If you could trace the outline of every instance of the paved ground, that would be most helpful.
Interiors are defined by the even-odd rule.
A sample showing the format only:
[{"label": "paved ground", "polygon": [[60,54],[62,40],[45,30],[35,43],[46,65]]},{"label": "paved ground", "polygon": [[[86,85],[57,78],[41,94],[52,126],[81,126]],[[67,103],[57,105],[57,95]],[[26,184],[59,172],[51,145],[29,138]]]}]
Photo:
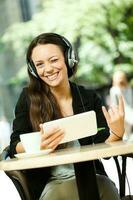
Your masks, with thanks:
[{"label": "paved ground", "polygon": [[[117,171],[114,160],[112,158],[108,160],[102,160],[104,164],[106,171],[111,179],[116,183],[117,188],[119,188],[118,178],[117,173]],[[126,194],[129,195],[127,194],[132,194],[133,196],[133,158],[128,158],[127,163],[127,176],[126,176],[129,183],[129,187],[126,180]],[[119,157],[119,161],[121,162],[121,160]]]},{"label": "paved ground", "polygon": [[16,189],[11,181],[5,174],[3,171],[0,171],[0,200],[21,200],[21,199],[17,191],[16,190]]}]

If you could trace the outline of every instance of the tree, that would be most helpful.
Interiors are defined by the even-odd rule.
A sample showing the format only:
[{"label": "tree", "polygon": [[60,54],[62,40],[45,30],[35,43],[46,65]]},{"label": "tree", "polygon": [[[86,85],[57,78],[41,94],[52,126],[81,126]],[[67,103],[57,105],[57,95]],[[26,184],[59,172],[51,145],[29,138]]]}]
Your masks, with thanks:
[{"label": "tree", "polygon": [[82,80],[87,81],[87,83],[103,84],[108,82],[108,79],[111,78],[111,75],[115,68],[121,68],[130,73],[133,73],[133,62],[132,58],[133,52],[133,6],[133,0],[79,0],[78,3],[73,0],[65,0],[61,1],[57,0],[42,0],[42,7],[39,13],[33,16],[32,20],[28,22],[15,24],[9,28],[4,35],[2,40],[4,44],[8,43],[10,42],[13,46],[16,55],[22,57],[29,42],[35,36],[43,32],[56,32],[65,36],[73,43],[76,48],[78,47],[78,53],[80,61],[78,71],[76,77],[77,80]]}]

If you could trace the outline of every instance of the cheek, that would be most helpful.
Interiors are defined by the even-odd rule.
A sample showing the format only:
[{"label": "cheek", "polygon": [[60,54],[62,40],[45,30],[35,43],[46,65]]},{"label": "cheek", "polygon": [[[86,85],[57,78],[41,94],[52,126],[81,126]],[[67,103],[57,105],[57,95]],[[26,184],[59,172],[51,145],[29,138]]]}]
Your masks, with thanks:
[{"label": "cheek", "polygon": [[68,71],[66,65],[63,66],[63,68],[62,66],[60,70],[63,76],[68,76]]},{"label": "cheek", "polygon": [[64,72],[67,72],[67,67],[65,63],[63,62],[59,62],[61,63],[58,63],[56,67]]},{"label": "cheek", "polygon": [[67,68],[65,64],[63,63],[59,63],[61,64],[54,65],[54,68],[53,66],[55,73],[57,71],[64,76],[66,73],[67,75]]},{"label": "cheek", "polygon": [[64,62],[58,62],[54,64],[53,67],[60,70],[64,68]]},{"label": "cheek", "polygon": [[43,71],[38,71],[37,69],[37,72],[39,76],[40,77],[44,75],[44,71],[42,70]]}]

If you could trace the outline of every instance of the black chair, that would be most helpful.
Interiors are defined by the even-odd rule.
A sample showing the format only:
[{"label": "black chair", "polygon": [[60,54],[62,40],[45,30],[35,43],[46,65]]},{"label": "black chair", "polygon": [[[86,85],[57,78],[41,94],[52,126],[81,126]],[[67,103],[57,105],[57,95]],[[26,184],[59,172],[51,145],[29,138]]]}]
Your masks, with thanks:
[{"label": "black chair", "polygon": [[[23,172],[22,170],[13,170],[11,171],[5,171],[6,175],[10,178],[16,187],[16,189],[17,189],[22,200],[32,200],[34,199],[31,192],[29,187],[28,185],[28,181],[26,176]],[[6,160],[9,156],[9,147],[8,147],[6,148],[5,148],[0,156],[0,160]]]},{"label": "black chair", "polygon": [[118,156],[114,157],[115,162],[118,174],[119,184],[119,193],[122,200],[133,200],[133,195],[129,194],[131,195],[125,196],[126,182],[126,174],[127,158],[129,157],[133,158],[133,154],[125,154],[127,155],[123,155],[121,156],[122,162],[120,167],[120,163],[118,159]]}]

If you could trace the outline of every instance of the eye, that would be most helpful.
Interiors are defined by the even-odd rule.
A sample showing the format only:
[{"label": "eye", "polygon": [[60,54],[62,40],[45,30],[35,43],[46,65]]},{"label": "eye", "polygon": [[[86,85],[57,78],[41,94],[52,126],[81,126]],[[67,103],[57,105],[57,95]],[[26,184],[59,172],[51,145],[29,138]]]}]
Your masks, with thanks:
[{"label": "eye", "polygon": [[58,58],[53,58],[55,59],[51,59],[51,63],[54,63],[58,61]]},{"label": "eye", "polygon": [[39,63],[37,64],[36,65],[36,66],[39,70],[39,68],[43,68],[44,66],[44,64],[43,63]]}]

